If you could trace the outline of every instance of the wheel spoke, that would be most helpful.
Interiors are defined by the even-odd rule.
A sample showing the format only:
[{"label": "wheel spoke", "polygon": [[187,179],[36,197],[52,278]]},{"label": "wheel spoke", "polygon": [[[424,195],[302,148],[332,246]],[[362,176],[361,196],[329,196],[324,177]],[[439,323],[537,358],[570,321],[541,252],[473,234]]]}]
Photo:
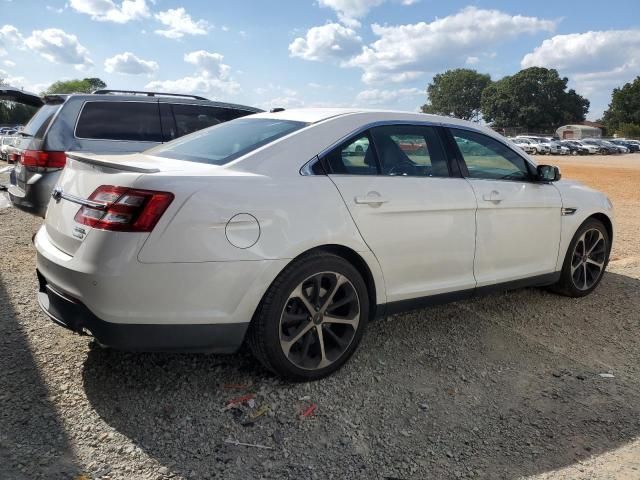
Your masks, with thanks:
[{"label": "wheel spoke", "polygon": [[596,233],[597,231],[597,237],[595,241],[593,241],[593,242],[586,252],[586,255],[590,255],[598,244],[602,241],[604,244],[604,238],[600,231],[595,230]]},{"label": "wheel spoke", "polygon": [[326,355],[324,339],[322,325],[317,325],[316,328],[320,349],[321,358],[317,368],[322,368],[326,366],[331,363],[328,359]]},{"label": "wheel spoke", "polygon": [[290,340],[285,340],[281,341],[281,342],[285,355],[288,356],[290,351],[291,347],[295,344],[308,332],[314,327],[314,323],[310,320],[305,326],[301,328],[299,332]]},{"label": "wheel spoke", "polygon": [[335,295],[339,289],[347,280],[345,277],[339,274],[336,274],[336,282],[334,286],[329,294],[326,298],[320,310],[323,314],[327,309],[331,304]]},{"label": "wheel spoke", "polygon": [[352,318],[342,318],[329,315],[325,315],[324,318],[325,323],[332,324],[342,324],[349,325],[355,328],[357,326],[359,319],[359,313]]},{"label": "wheel spoke", "polygon": [[314,307],[307,298],[302,288],[302,283],[294,290],[290,296],[290,298],[298,298],[308,310],[309,314],[313,315],[316,311]]},{"label": "wheel spoke", "polygon": [[341,299],[328,306],[325,311],[330,312],[350,303],[354,300],[355,296],[354,292],[350,292]]},{"label": "wheel spoke", "polygon": [[583,268],[583,289],[587,290],[587,270],[586,263],[584,263],[582,264]]},{"label": "wheel spoke", "polygon": [[603,268],[604,264],[604,262],[598,262],[595,260],[591,258],[588,258],[586,263],[592,265],[596,266],[600,270]]}]

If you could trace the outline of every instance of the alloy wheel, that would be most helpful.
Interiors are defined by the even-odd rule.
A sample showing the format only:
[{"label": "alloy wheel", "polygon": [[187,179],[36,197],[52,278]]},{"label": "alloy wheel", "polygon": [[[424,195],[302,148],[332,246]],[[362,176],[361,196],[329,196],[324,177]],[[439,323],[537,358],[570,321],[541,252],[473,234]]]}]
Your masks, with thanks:
[{"label": "alloy wheel", "polygon": [[594,228],[585,231],[578,240],[574,248],[571,263],[571,278],[576,288],[580,290],[588,290],[598,281],[604,270],[607,252],[607,247],[605,238],[600,230]]},{"label": "alloy wheel", "polygon": [[324,368],[338,360],[348,349],[357,331],[360,320],[360,304],[357,292],[353,284],[344,275],[334,272],[321,272],[306,278],[292,291],[287,300],[280,319],[280,342],[282,351],[288,360],[298,367],[309,370],[316,370]]}]

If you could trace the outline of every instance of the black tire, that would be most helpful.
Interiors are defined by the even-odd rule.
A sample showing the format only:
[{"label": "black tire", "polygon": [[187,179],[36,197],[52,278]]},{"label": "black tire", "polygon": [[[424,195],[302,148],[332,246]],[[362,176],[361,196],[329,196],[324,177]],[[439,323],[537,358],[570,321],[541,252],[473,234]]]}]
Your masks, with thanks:
[{"label": "black tire", "polygon": [[[573,237],[565,255],[560,280],[554,285],[550,287],[551,290],[562,295],[576,298],[585,296],[592,292],[598,285],[603,277],[608,263],[611,246],[610,238],[607,230],[601,221],[594,218],[589,218],[580,226]],[[603,266],[601,271],[595,281],[589,288],[583,289],[578,288],[572,276],[572,262],[577,244],[585,232],[595,229],[599,231],[604,239],[604,245]]]},{"label": "black tire", "polygon": [[[265,294],[252,320],[247,336],[248,344],[253,354],[266,368],[280,376],[295,381],[314,381],[330,375],[339,369],[351,356],[358,346],[366,328],[370,310],[369,299],[366,284],[357,269],[342,257],[326,252],[320,251],[303,256],[290,264],[276,278]],[[334,272],[346,277],[354,288],[359,302],[359,320],[349,344],[339,357],[323,368],[312,369],[302,368],[294,363],[286,356],[281,343],[281,318],[293,291],[306,279],[323,272]]]}]

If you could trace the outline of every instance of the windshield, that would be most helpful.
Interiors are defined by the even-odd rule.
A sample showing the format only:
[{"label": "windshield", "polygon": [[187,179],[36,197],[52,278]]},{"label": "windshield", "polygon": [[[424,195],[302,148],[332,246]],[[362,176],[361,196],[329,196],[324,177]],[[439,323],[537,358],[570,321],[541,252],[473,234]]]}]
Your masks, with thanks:
[{"label": "windshield", "polygon": [[222,165],[304,127],[307,123],[283,120],[259,118],[252,119],[245,117],[217,125],[180,138],[169,143],[149,149],[146,153],[157,156],[169,158],[216,165]]},{"label": "windshield", "polygon": [[30,137],[42,138],[52,118],[62,104],[44,104],[35,114],[20,133]]}]

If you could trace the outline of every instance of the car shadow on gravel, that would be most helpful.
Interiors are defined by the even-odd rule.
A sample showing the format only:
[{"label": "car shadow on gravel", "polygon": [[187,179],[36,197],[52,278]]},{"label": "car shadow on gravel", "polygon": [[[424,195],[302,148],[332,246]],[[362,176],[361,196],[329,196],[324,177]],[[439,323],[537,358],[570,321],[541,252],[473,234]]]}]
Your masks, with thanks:
[{"label": "car shadow on gravel", "polygon": [[19,324],[0,274],[0,359],[0,478],[16,480],[39,478],[74,478],[79,471],[69,440],[57,413],[26,338],[25,334]]},{"label": "car shadow on gravel", "polygon": [[[286,384],[263,370],[245,353],[229,356],[130,354],[93,348],[86,360],[83,373],[86,395],[99,416],[174,473],[190,478],[248,478],[252,477],[287,478],[405,478],[513,478],[554,470],[623,445],[640,435],[640,344],[637,337],[640,325],[640,280],[609,272],[596,292],[583,299],[568,299],[537,289],[520,290],[393,317],[371,324],[357,354],[343,369],[329,379],[309,384]],[[250,393],[255,394],[255,407],[224,410],[227,400]],[[265,446],[272,449],[226,444],[225,439]],[[305,418],[299,414],[315,403],[315,413]],[[269,412],[253,419],[263,405]]]}]

